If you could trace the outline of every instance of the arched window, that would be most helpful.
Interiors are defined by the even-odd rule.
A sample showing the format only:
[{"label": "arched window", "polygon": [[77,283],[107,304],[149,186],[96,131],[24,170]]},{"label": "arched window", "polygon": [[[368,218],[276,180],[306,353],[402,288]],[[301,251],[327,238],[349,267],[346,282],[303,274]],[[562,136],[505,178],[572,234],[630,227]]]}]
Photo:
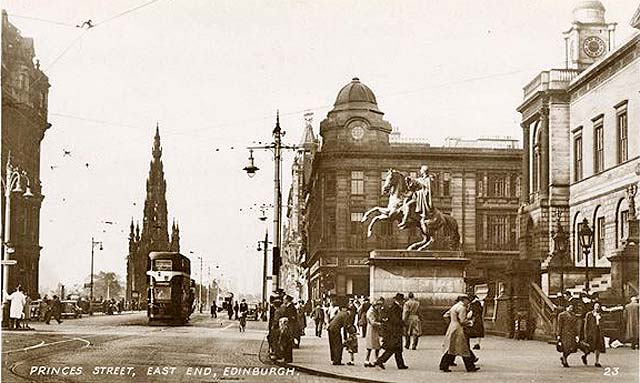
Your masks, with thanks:
[{"label": "arched window", "polygon": [[616,219],[615,242],[615,247],[618,248],[621,246],[628,236],[628,220],[629,216],[628,205],[626,198],[621,198],[617,204],[616,213]]},{"label": "arched window", "polygon": [[592,227],[594,233],[592,251],[594,261],[595,260],[599,260],[605,256],[605,218],[603,213],[603,209],[599,206],[597,206],[594,212],[593,219],[593,229]]},{"label": "arched window", "polygon": [[531,173],[532,191],[537,193],[540,189],[540,137],[541,131],[539,122],[536,122],[533,131],[533,141],[531,157],[532,159]]},{"label": "arched window", "polygon": [[580,212],[577,212],[574,217],[572,234],[573,254],[573,259],[575,266],[580,262],[582,262],[584,257],[580,243],[579,237],[579,233],[581,225],[582,218]]}]

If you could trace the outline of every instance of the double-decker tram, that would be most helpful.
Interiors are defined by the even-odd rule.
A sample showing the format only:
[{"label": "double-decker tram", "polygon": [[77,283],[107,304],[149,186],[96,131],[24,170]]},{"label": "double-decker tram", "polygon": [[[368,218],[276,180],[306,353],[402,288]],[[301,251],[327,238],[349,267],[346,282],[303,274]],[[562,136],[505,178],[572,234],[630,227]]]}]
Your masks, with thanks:
[{"label": "double-decker tram", "polygon": [[149,257],[150,264],[147,274],[149,276],[148,307],[147,311],[149,322],[163,322],[171,324],[185,324],[193,311],[194,296],[192,286],[193,282],[190,277],[190,259],[176,252],[150,252]]}]

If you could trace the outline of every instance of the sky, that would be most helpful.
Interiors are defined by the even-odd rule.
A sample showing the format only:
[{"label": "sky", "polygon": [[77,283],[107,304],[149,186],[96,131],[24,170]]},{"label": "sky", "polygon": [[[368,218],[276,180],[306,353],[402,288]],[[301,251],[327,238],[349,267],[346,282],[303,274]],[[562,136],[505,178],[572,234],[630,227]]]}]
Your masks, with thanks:
[{"label": "sky", "polygon": [[[197,267],[202,256],[205,284],[209,276],[226,280],[239,292],[260,292],[262,259],[256,248],[266,229],[273,232],[271,221],[259,221],[260,212],[250,206],[273,202],[273,165],[271,152],[255,152],[258,174],[250,179],[242,170],[248,160],[246,146],[269,141],[278,109],[286,143],[298,144],[304,128],[303,111],[314,111],[314,132],[333,104],[339,89],[356,76],[373,90],[386,119],[405,136],[427,138],[432,145],[442,145],[446,137],[521,136],[517,107],[522,100],[522,87],[541,70],[564,67],[564,31],[570,28],[575,1],[454,0],[446,1],[239,1],[167,0],[55,1],[3,0],[11,22],[35,42],[36,55],[50,80],[49,120],[52,125],[42,142],[41,171],[44,199],[41,211],[41,292],[60,283],[70,286],[84,281],[90,273],[91,239],[103,242],[102,252],[96,246],[95,271],[114,271],[125,278],[130,220],[141,221],[154,131],[160,125],[170,222],[174,217],[180,224],[181,252],[190,256]],[[634,31],[628,24],[639,3],[635,0],[604,0],[607,22],[617,21],[616,41],[623,42]],[[284,154],[284,194],[288,190],[292,153]],[[90,18],[95,26],[89,30],[74,27]]]}]

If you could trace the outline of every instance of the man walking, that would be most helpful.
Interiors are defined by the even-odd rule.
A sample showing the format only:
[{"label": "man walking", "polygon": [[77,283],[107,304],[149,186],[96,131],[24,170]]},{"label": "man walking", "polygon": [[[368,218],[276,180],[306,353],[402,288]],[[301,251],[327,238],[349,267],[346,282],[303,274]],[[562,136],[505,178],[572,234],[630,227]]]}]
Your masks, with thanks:
[{"label": "man walking", "polygon": [[405,365],[402,353],[402,337],[403,331],[402,310],[402,306],[404,302],[404,295],[401,293],[397,293],[394,298],[393,302],[388,310],[386,310],[386,318],[383,318],[382,335],[382,347],[385,351],[376,361],[373,365],[385,369],[384,364],[393,354],[395,357],[396,364],[398,369],[406,369],[409,367]]},{"label": "man walking", "polygon": [[314,320],[315,326],[315,334],[317,337],[321,337],[323,327],[325,319],[325,317],[324,310],[319,302],[318,302],[312,314],[312,319]]},{"label": "man walking", "polygon": [[408,301],[404,303],[402,316],[406,330],[406,337],[405,348],[409,350],[410,346],[413,350],[417,350],[418,340],[421,334],[421,325],[419,315],[419,307],[420,303],[414,297],[413,291],[408,293]]},{"label": "man walking", "polygon": [[470,302],[469,296],[463,295],[458,297],[457,301],[448,312],[450,318],[450,322],[446,332],[443,344],[443,355],[440,362],[439,369],[444,372],[450,372],[449,366],[453,365],[456,356],[462,356],[467,372],[474,372],[480,370],[475,364],[469,345],[468,339],[464,332],[464,327],[470,325],[467,319],[467,307]]},{"label": "man walking", "polygon": [[344,304],[339,305],[339,310],[336,314],[330,321],[327,327],[331,359],[333,365],[343,365],[342,360],[343,343],[342,334],[343,329],[348,326],[349,315]]},{"label": "man walking", "polygon": [[363,338],[366,338],[367,329],[368,325],[367,314],[368,311],[371,306],[371,304],[368,297],[365,297],[363,303],[359,309],[358,314],[358,325],[359,325],[361,329],[361,333]]},{"label": "man walking", "polygon": [[50,324],[51,317],[53,316],[56,321],[60,324],[63,322],[61,319],[62,304],[58,296],[54,294],[51,304],[50,308],[46,316],[45,321],[46,324]]},{"label": "man walking", "polygon": [[213,301],[210,308],[211,312],[211,318],[217,318],[217,305],[215,301]]}]

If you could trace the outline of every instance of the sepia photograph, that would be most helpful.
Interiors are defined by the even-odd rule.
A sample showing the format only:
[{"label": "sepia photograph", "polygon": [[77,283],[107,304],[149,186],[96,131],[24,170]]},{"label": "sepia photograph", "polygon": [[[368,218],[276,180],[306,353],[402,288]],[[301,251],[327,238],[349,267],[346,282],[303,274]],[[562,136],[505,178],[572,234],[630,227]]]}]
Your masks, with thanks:
[{"label": "sepia photograph", "polygon": [[640,0],[279,0],[2,0],[0,212],[2,299],[0,381],[11,383],[375,382],[639,383],[640,187]]}]

